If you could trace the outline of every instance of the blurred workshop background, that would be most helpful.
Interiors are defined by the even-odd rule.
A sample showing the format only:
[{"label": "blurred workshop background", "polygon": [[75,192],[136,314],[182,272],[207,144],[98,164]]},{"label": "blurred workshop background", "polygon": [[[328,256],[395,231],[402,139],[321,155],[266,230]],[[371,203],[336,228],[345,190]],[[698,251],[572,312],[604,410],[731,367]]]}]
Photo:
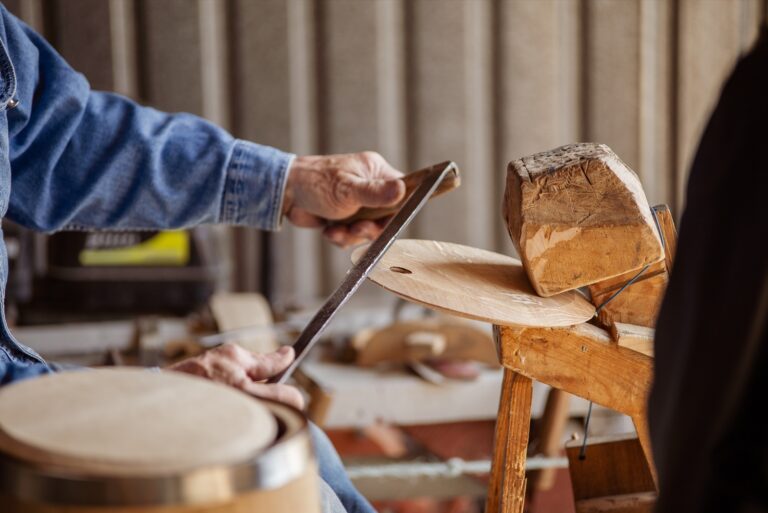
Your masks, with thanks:
[{"label": "blurred workshop background", "polygon": [[[410,227],[409,236],[457,242],[510,254],[514,253],[500,213],[507,164],[512,159],[580,140],[606,143],[640,176],[651,204],[667,203],[678,220],[684,204],[686,175],[699,135],[729,71],[757,36],[759,23],[767,17],[764,0],[5,0],[6,6],[47,38],[75,68],[85,73],[94,89],[115,91],[162,110],[193,112],[227,128],[238,137],[302,154],[376,150],[405,172],[452,158],[463,172],[463,187],[429,204]],[[5,225],[12,270],[6,308],[17,325],[104,321],[148,314],[184,316],[199,309],[214,291],[263,293],[278,315],[291,308],[314,306],[337,285],[350,264],[349,253],[326,244],[317,233],[285,226],[280,233],[269,234],[241,228],[201,227],[190,232],[154,234],[36,234]],[[61,332],[35,331],[21,340],[51,354],[57,353]],[[106,325],[91,338],[78,335],[82,347],[97,348],[119,325]],[[392,306],[391,297],[372,286],[362,290],[371,304]],[[102,250],[129,247],[138,251]]]}]

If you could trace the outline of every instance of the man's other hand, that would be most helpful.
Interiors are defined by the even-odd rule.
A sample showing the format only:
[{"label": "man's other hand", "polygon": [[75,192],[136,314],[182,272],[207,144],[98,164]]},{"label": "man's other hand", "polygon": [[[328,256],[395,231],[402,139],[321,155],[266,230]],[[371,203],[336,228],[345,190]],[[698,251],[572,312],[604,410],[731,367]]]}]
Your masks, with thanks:
[{"label": "man's other hand", "polygon": [[210,350],[196,357],[187,359],[170,366],[168,370],[182,372],[207,378],[213,381],[232,386],[254,396],[278,401],[302,409],[304,405],[303,397],[297,389],[288,385],[263,383],[263,381],[279,373],[288,367],[295,358],[293,347],[285,346],[270,354],[259,354],[253,353],[235,344],[228,343]]},{"label": "man's other hand", "polygon": [[283,212],[293,224],[303,227],[324,227],[324,235],[338,246],[346,247],[375,239],[380,233],[387,219],[373,221],[365,220],[346,225],[336,224],[328,225],[328,221],[339,220],[353,215],[362,207],[385,207],[395,205],[405,196],[405,184],[400,178],[404,175],[394,168],[380,155],[374,152],[320,156],[297,157],[290,168],[284,200]]}]

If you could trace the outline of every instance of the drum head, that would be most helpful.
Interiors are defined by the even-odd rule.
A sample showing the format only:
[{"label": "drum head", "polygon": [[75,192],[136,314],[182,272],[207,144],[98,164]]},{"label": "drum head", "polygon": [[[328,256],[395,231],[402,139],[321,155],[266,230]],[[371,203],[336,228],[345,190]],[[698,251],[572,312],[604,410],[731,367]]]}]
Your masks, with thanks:
[{"label": "drum head", "polygon": [[[403,298],[432,308],[463,317],[501,325],[544,327],[568,326],[582,323],[594,317],[595,309],[579,292],[571,291],[547,298],[538,296],[534,291],[519,260],[504,255],[451,243],[408,239],[395,241],[368,278]],[[361,246],[352,255],[353,262],[361,257],[366,248]]]},{"label": "drum head", "polygon": [[243,462],[274,442],[277,435],[277,423],[274,416],[264,404],[232,388],[199,378],[173,372],[154,372],[138,369],[99,369],[54,374],[0,388],[0,451],[30,463],[50,466],[87,475],[134,476],[166,475],[207,467]]}]

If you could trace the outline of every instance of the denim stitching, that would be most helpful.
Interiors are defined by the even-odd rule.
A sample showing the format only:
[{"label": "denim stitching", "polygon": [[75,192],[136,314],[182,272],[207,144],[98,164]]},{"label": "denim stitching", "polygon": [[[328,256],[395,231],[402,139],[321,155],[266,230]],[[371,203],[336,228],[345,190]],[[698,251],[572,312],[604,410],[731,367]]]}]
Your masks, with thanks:
[{"label": "denim stitching", "polygon": [[277,172],[277,176],[273,177],[274,181],[272,199],[272,210],[269,221],[269,229],[275,230],[279,227],[282,214],[281,212],[283,204],[282,200],[287,179],[288,167],[293,162],[293,157],[290,157],[283,162]]},{"label": "denim stitching", "polygon": [[0,90],[0,110],[4,110],[7,106],[7,102],[11,99],[16,89],[16,81],[15,70],[5,45],[0,38],[0,73],[2,74],[3,84],[2,92]]},{"label": "denim stitching", "polygon": [[242,177],[241,169],[242,167],[242,160],[246,157],[244,149],[239,142],[235,142],[231,160],[225,181],[224,198],[224,208],[222,214],[222,221],[228,223],[237,223],[240,210],[240,197],[239,192],[241,187]]}]

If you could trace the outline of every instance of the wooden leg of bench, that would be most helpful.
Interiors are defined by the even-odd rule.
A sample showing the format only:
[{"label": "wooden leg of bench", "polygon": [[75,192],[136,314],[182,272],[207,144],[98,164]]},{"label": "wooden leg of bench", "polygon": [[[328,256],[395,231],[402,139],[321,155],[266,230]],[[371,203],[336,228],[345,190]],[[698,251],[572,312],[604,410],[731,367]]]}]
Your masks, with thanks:
[{"label": "wooden leg of bench", "polygon": [[495,433],[494,452],[485,513],[522,513],[525,505],[525,491],[526,487],[525,470],[530,424],[532,392],[532,380],[510,370],[505,368]]},{"label": "wooden leg of bench", "polygon": [[648,427],[647,416],[645,413],[632,415],[632,419],[637,432],[639,441],[641,445],[654,481],[655,482],[658,490],[658,480],[652,452],[650,436]]}]

